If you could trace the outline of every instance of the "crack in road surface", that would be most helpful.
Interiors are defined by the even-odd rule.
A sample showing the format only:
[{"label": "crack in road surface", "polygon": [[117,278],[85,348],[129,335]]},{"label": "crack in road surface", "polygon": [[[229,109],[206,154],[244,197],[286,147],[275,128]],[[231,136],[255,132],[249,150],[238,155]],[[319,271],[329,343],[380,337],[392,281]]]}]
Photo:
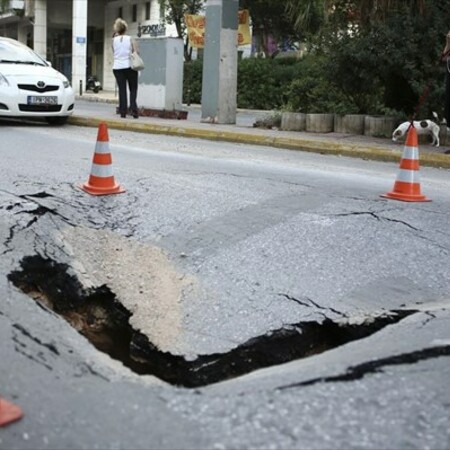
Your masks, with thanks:
[{"label": "crack in road surface", "polygon": [[[162,350],[141,331],[132,327],[130,320],[133,315],[116,297],[107,284],[94,288],[85,289],[76,277],[67,273],[68,266],[40,256],[28,256],[21,261],[22,270],[13,271],[7,277],[15,285],[34,299],[60,315],[89,340],[98,349],[118,360],[138,374],[152,374],[165,381],[174,385],[193,388],[237,377],[261,368],[272,366],[324,352],[342,345],[371,335],[388,325],[396,323],[415,312],[411,310],[399,310],[380,315],[362,323],[351,323],[351,318],[345,320],[341,318],[338,322],[326,318],[321,322],[303,322],[292,324],[251,339],[228,352],[200,355],[195,360],[188,360],[181,356]],[[22,326],[15,327],[27,336],[33,338]],[[37,344],[46,345],[37,339],[33,339]],[[314,302],[309,302],[308,306],[313,306]]]},{"label": "crack in road surface", "polygon": [[371,211],[351,211],[353,212],[335,214],[332,216],[337,217],[358,216],[363,215],[367,215],[372,217],[378,220],[378,221],[382,221],[383,220],[401,224],[415,231],[422,231],[406,222],[398,219],[394,219],[385,217],[379,215],[375,212]]},{"label": "crack in road surface", "polygon": [[382,372],[382,368],[393,365],[414,364],[420,361],[446,356],[450,356],[450,345],[444,346],[438,346],[421,350],[379,359],[375,361],[370,361],[354,366],[349,367],[344,374],[326,377],[321,377],[306,381],[287,385],[279,387],[278,390],[285,390],[320,383],[354,381],[362,378],[369,374]]},{"label": "crack in road surface", "polygon": [[318,304],[310,298],[305,296],[303,300],[301,300],[293,297],[287,294],[280,293],[279,295],[302,306],[308,307],[312,307],[321,310],[329,311],[337,315],[346,318],[350,317],[347,314],[337,310],[331,307],[324,307]]}]

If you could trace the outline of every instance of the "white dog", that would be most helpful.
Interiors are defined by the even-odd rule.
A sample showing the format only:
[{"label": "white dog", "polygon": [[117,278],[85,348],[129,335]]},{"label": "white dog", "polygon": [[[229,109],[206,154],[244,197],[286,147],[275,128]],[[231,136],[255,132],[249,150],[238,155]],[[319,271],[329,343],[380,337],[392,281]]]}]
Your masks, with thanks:
[{"label": "white dog", "polygon": [[[415,129],[418,135],[429,134],[432,139],[431,145],[438,147],[440,143],[439,138],[440,127],[434,122],[430,120],[424,120],[420,121],[414,121],[413,124]],[[405,137],[410,126],[410,122],[404,122],[397,127],[394,131],[392,135],[392,139],[395,143],[399,138]]]}]

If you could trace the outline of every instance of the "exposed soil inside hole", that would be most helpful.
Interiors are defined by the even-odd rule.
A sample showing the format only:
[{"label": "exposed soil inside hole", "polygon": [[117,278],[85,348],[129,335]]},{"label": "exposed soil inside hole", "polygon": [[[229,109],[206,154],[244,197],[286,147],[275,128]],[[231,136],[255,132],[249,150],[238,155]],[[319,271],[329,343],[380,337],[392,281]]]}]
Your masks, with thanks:
[{"label": "exposed soil inside hole", "polygon": [[139,374],[151,374],[173,385],[193,388],[240,376],[258,369],[283,363],[326,351],[352,341],[366,337],[378,331],[389,324],[395,323],[414,312],[405,310],[392,312],[388,315],[375,318],[369,323],[361,324],[348,324],[336,323],[326,318],[322,323],[312,322],[299,323],[250,340],[227,353],[213,354],[199,357],[193,361],[188,361],[182,357],[158,350],[144,335],[130,326],[129,320],[131,315],[105,284],[95,289],[85,290],[76,278],[67,273],[68,266],[39,256],[33,256],[22,259],[22,270],[12,272],[8,277],[12,283],[39,303],[58,313],[93,344],[99,350],[104,352]]}]

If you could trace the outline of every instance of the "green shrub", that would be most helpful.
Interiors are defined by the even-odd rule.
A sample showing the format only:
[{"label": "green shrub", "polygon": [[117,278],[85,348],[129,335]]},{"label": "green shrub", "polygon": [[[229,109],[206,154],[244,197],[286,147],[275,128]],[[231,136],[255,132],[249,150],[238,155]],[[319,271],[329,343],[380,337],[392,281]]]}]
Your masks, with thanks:
[{"label": "green shrub", "polygon": [[328,113],[347,114],[358,113],[358,107],[350,97],[336,87],[326,73],[329,69],[328,59],[322,56],[316,55],[311,55],[302,59],[297,68],[298,74],[288,87],[286,93],[286,102],[283,108],[289,111],[309,113]]},{"label": "green shrub", "polygon": [[[238,108],[269,110],[283,110],[309,112],[332,112],[346,114],[356,113],[360,112],[360,107],[354,99],[355,93],[348,95],[332,83],[326,74],[329,69],[328,59],[315,55],[311,55],[300,60],[293,58],[266,59],[258,58],[249,58],[238,61],[238,77],[237,100]],[[184,70],[183,103],[201,103],[202,87],[202,59],[185,63]]]},{"label": "green shrub", "polygon": [[324,50],[329,54],[330,71],[333,79],[332,83],[340,90],[353,99],[362,113],[375,114],[383,114],[396,112],[407,117],[417,112],[420,117],[430,117],[432,109],[441,111],[443,106],[444,76],[445,69],[438,62],[439,55],[445,43],[445,34],[448,27],[448,2],[430,0],[422,14],[409,14],[407,5],[399,6],[397,11],[381,21],[375,21],[366,27],[362,27],[354,33],[330,37]]},{"label": "green shrub", "polygon": [[183,102],[188,103],[201,104],[202,84],[202,69],[203,65],[202,60],[198,60],[193,60],[185,63],[184,66],[183,94]]},{"label": "green shrub", "polygon": [[[267,59],[255,58],[249,58],[238,61],[238,69],[237,104],[239,108],[270,110],[279,109],[286,103],[288,87],[292,81],[298,74],[298,61],[294,58]],[[184,64],[183,102],[187,103],[189,99],[193,103],[201,103],[202,87],[202,60],[196,60]]]},{"label": "green shrub", "polygon": [[252,58],[240,61],[238,68],[238,87],[237,98],[238,106],[242,108],[267,109],[272,109],[273,105],[280,104],[280,87],[276,85],[274,74],[270,69],[270,60],[264,59],[258,59]]}]

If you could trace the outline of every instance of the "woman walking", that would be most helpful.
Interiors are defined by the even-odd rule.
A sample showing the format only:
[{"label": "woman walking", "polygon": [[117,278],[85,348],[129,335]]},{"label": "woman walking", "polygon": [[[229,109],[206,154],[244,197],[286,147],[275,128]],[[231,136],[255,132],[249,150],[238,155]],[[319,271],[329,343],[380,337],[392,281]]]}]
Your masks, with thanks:
[{"label": "woman walking", "polygon": [[118,86],[119,94],[119,112],[121,117],[125,118],[128,110],[127,91],[127,84],[128,84],[130,99],[130,107],[133,118],[139,118],[137,105],[136,101],[138,84],[138,72],[131,68],[131,53],[138,50],[135,42],[130,36],[126,34],[128,27],[126,22],[119,17],[114,24],[114,35],[112,45],[114,58],[113,65],[113,72]]}]

